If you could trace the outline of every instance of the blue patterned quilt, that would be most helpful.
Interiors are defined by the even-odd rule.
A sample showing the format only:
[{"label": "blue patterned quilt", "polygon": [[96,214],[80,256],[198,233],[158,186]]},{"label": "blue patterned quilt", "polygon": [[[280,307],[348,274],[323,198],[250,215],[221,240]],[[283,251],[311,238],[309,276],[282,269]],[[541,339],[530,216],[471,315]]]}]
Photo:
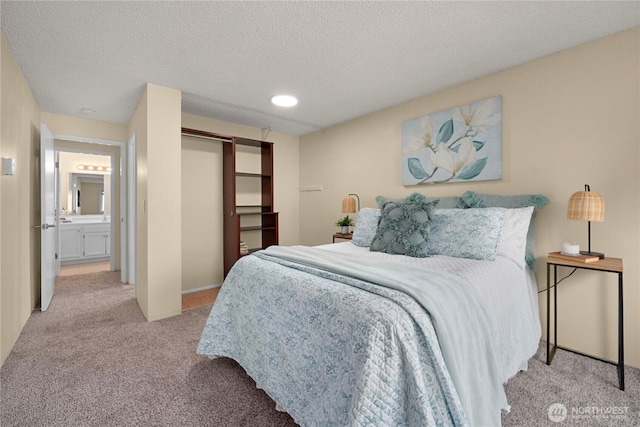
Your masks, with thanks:
[{"label": "blue patterned quilt", "polygon": [[212,356],[224,356],[234,358],[268,394],[301,425],[404,425],[429,426],[500,425],[500,413],[507,405],[492,349],[490,318],[477,301],[473,287],[460,277],[436,270],[414,269],[392,263],[368,260],[343,254],[336,255],[322,249],[273,247],[238,261],[227,277],[205,326],[197,353]]}]

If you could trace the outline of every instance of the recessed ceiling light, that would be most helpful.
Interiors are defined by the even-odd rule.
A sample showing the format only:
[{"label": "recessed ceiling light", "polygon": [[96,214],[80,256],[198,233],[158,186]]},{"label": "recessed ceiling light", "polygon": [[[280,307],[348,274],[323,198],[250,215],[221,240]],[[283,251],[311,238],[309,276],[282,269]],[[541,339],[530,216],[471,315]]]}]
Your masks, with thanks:
[{"label": "recessed ceiling light", "polygon": [[295,106],[298,102],[297,98],[294,97],[289,95],[278,95],[273,97],[272,96],[271,102],[275,105],[283,107],[290,107]]}]

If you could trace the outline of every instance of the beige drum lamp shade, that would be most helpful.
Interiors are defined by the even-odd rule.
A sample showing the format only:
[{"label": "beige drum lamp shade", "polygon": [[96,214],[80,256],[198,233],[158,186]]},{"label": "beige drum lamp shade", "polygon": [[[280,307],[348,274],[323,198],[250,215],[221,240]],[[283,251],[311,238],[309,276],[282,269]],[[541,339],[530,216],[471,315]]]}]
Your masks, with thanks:
[{"label": "beige drum lamp shade", "polygon": [[604,222],[605,207],[604,198],[599,193],[590,191],[588,185],[585,185],[585,191],[575,192],[570,198],[568,205],[567,218],[573,220],[578,220],[600,222]]},{"label": "beige drum lamp shade", "polygon": [[[345,213],[355,213],[359,211],[359,196],[356,194],[350,194],[342,200],[342,212]],[[350,196],[355,196],[357,199],[357,205],[356,203],[356,199]]]},{"label": "beige drum lamp shade", "polygon": [[567,218],[571,220],[580,220],[588,222],[588,251],[580,251],[584,255],[597,256],[604,259],[604,254],[597,252],[592,252],[590,242],[591,235],[590,226],[590,221],[599,222],[604,222],[605,206],[604,198],[599,193],[590,191],[590,186],[585,184],[585,190],[573,194],[568,203]]}]

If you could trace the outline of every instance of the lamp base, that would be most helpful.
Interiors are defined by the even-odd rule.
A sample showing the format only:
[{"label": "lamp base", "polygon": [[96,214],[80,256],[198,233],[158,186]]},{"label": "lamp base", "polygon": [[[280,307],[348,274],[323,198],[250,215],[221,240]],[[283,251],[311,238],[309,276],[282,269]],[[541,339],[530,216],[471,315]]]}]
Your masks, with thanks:
[{"label": "lamp base", "polygon": [[582,255],[594,257],[598,257],[600,259],[604,259],[605,257],[605,255],[603,253],[590,251],[580,251],[581,256]]}]

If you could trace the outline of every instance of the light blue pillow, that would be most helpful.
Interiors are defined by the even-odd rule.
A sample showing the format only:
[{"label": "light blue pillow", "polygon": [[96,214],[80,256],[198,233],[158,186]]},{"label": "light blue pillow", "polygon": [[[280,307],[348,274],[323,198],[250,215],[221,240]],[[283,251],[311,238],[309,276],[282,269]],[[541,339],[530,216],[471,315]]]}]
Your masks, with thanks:
[{"label": "light blue pillow", "polygon": [[438,209],[434,211],[428,250],[428,255],[444,255],[453,257],[483,260],[495,260],[500,233],[506,212],[505,208],[487,208],[483,209]]},{"label": "light blue pillow", "polygon": [[438,201],[436,200],[431,202],[421,201],[405,202],[407,201],[386,201],[380,211],[380,219],[376,233],[370,247],[370,250],[384,253],[405,255],[413,257],[427,257],[427,252],[431,221],[434,209]]},{"label": "light blue pillow", "polygon": [[549,199],[543,195],[516,195],[510,196],[496,195],[476,193],[472,191],[466,191],[460,198],[460,202],[459,207],[464,208],[504,207],[505,208],[519,208],[533,206],[534,210],[529,226],[525,254],[525,259],[527,264],[532,270],[536,270],[535,251],[535,214],[538,209],[543,207],[549,203]]},{"label": "light blue pillow", "polygon": [[517,208],[533,206],[535,211],[536,210],[548,204],[550,199],[543,195],[516,195],[508,196],[477,193],[472,191],[467,191],[460,196],[460,207],[465,208],[503,207],[506,208]]},{"label": "light blue pillow", "polygon": [[362,208],[358,213],[352,238],[352,243],[358,246],[365,247],[370,247],[376,233],[380,216],[380,209]]}]

